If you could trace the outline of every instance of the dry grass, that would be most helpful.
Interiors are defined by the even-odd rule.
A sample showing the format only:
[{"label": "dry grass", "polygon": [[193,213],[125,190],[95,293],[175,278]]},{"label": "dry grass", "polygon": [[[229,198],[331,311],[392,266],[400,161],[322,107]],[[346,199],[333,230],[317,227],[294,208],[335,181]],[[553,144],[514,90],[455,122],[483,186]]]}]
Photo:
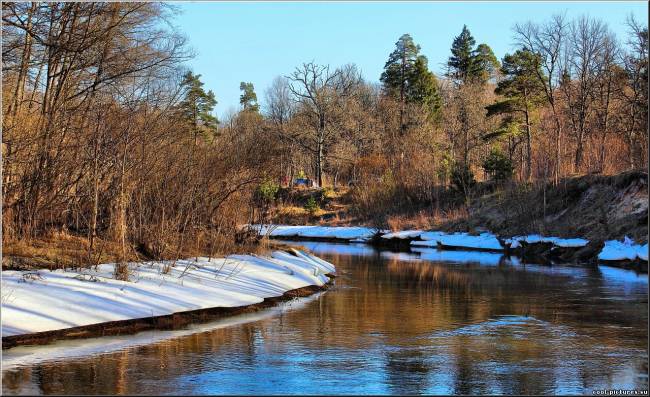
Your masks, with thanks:
[{"label": "dry grass", "polygon": [[[154,259],[136,251],[133,247],[127,246],[126,254],[123,259],[121,244],[97,238],[92,258],[88,257],[89,242],[86,238],[59,231],[52,231],[42,237],[26,240],[4,239],[2,248],[3,260],[2,264],[3,269],[18,268],[43,268],[54,269],[74,267],[87,267],[103,263],[114,263],[138,261],[149,259]],[[163,257],[158,259],[169,260],[202,256],[207,257],[215,257],[232,254],[257,252],[263,248],[255,241],[246,242],[242,244],[235,244],[233,236],[217,235],[211,237],[207,235],[200,235],[195,238],[185,239],[183,246],[179,251],[177,258],[175,250],[169,250]],[[116,276],[126,277],[128,269],[120,268]]]},{"label": "dry grass", "polygon": [[413,215],[409,214],[405,214],[391,215],[387,217],[388,228],[393,231],[416,229],[417,230],[444,230],[447,224],[461,220],[467,219],[469,213],[466,206],[456,207],[445,210],[439,210],[435,209],[429,210],[421,210]]},{"label": "dry grass", "polygon": [[431,211],[423,210],[412,216],[404,215],[392,215],[387,218],[388,228],[394,231],[414,229],[423,230],[430,229],[433,227],[435,216]]},{"label": "dry grass", "polygon": [[647,242],[648,202],[647,172],[634,171],[611,176],[597,176],[591,175],[562,179],[558,186],[538,184],[530,185],[512,185],[492,193],[477,197],[472,203],[468,213],[447,222],[446,228],[465,230],[482,227],[503,235],[510,235],[536,233],[566,237],[583,237],[593,241],[619,239],[626,235],[640,242]]},{"label": "dry grass", "polygon": [[311,213],[304,208],[291,204],[287,204],[279,206],[275,209],[272,219],[273,223],[282,224],[302,225],[317,222],[322,225],[348,225],[350,220],[346,217],[341,217],[341,213],[347,212],[348,206],[344,205],[331,203],[324,208],[318,208],[315,212]]},{"label": "dry grass", "polygon": [[[7,239],[3,241],[3,267],[8,266],[13,262],[22,263],[36,267],[49,268],[84,267],[99,263],[116,262],[121,260],[121,248],[119,244],[101,239],[97,239],[92,261],[88,257],[89,242],[86,238],[59,231],[52,231],[41,237],[28,240],[19,240]],[[124,259],[128,261],[140,259],[135,251],[130,250]]]},{"label": "dry grass", "polygon": [[276,216],[281,217],[301,217],[309,215],[308,211],[303,207],[296,206],[292,205],[285,205],[287,206],[282,206],[277,209]]}]

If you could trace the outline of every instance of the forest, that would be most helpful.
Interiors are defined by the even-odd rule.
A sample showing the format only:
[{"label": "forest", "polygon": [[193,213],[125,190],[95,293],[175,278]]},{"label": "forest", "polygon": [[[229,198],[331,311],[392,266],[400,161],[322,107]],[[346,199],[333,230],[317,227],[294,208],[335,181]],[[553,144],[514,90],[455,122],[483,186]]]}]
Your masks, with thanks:
[{"label": "forest", "polygon": [[363,76],[355,64],[327,65],[307,61],[277,77],[259,100],[252,82],[231,82],[241,87],[240,109],[219,120],[215,115],[219,94],[205,89],[200,75],[185,66],[193,54],[183,34],[173,28],[174,7],[163,3],[78,2],[18,3],[2,2],[2,166],[3,244],[5,255],[51,249],[52,240],[83,246],[70,254],[77,263],[93,264],[111,259],[172,258],[193,253],[233,252],[246,246],[239,225],[264,222],[280,188],[300,177],[310,177],[319,188],[348,188],[352,210],[369,225],[383,227],[390,210],[424,204],[433,211],[452,199],[468,205],[486,183],[501,189],[528,189],[545,184],[556,185],[565,178],[591,174],[611,175],[648,168],[648,28],[629,16],[626,37],[616,37],[604,21],[587,16],[569,18],[561,13],[540,22],[522,21],[511,28],[515,44],[501,59],[466,26],[458,26],[458,35],[450,42],[446,74],[434,75],[417,39],[406,33],[396,39],[394,50],[387,54],[382,76]]}]

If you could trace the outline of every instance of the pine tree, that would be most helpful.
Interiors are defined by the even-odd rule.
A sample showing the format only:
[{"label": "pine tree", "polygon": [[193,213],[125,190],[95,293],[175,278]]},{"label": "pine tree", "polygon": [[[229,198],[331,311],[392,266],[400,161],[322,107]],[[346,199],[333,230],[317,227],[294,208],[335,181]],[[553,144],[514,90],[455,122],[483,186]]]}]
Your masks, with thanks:
[{"label": "pine tree", "polygon": [[471,64],[468,72],[469,77],[472,81],[480,84],[484,84],[493,76],[500,67],[499,62],[490,47],[486,44],[479,44],[476,49],[472,53]]},{"label": "pine tree", "polygon": [[396,48],[389,56],[380,79],[383,84],[384,94],[397,99],[400,104],[400,128],[403,133],[406,127],[404,119],[404,108],[406,104],[413,103],[426,106],[432,117],[436,117],[441,106],[441,99],[438,89],[437,79],[433,73],[428,70],[428,59],[423,55],[419,55],[420,46],[415,44],[410,34],[403,34],[396,43]]},{"label": "pine tree", "polygon": [[531,138],[532,114],[536,108],[545,102],[543,82],[538,78],[543,75],[540,56],[525,49],[516,51],[513,55],[508,54],[504,56],[501,71],[504,77],[497,85],[495,93],[505,98],[488,107],[488,115],[499,114],[508,115],[503,120],[501,131],[512,132],[514,126],[516,127],[514,133],[519,132],[523,126],[526,140],[526,179],[531,180]]},{"label": "pine tree", "polygon": [[452,54],[448,61],[448,65],[449,69],[448,76],[454,79],[460,84],[471,83],[485,84],[494,74],[499,67],[499,63],[492,50],[487,44],[480,44],[474,49],[476,41],[465,24],[461,34],[454,39],[451,49]]},{"label": "pine tree", "polygon": [[396,48],[389,56],[389,58],[384,67],[384,71],[379,79],[383,84],[385,92],[388,96],[398,97],[402,100],[405,100],[409,73],[417,59],[420,47],[414,43],[412,37],[408,34],[403,34],[395,44]]},{"label": "pine tree", "polygon": [[257,96],[254,90],[253,84],[249,82],[240,82],[240,90],[243,92],[240,96],[240,103],[244,111],[248,111],[259,112],[259,106],[257,102]]},{"label": "pine tree", "polygon": [[183,101],[178,105],[178,109],[181,116],[184,119],[190,124],[194,138],[194,144],[197,144],[198,135],[202,134],[204,137],[208,137],[210,133],[214,135],[216,133],[218,121],[216,117],[212,115],[212,111],[217,103],[214,94],[211,90],[206,93],[200,80],[201,75],[195,75],[190,71],[185,74],[181,85],[185,93]]},{"label": "pine tree", "polygon": [[464,25],[461,34],[454,38],[451,49],[452,55],[448,60],[449,76],[461,82],[466,82],[473,63],[473,48],[475,44],[475,40],[466,25]]},{"label": "pine tree", "polygon": [[414,43],[412,37],[408,34],[403,34],[395,44],[396,48],[389,56],[389,58],[384,67],[384,71],[380,77],[380,80],[383,84],[384,90],[387,95],[398,98],[400,105],[400,132],[403,134],[406,128],[404,117],[407,91],[408,77],[417,57],[420,47]]},{"label": "pine tree", "polygon": [[407,102],[417,103],[425,106],[429,113],[429,116],[433,119],[437,119],[440,114],[442,106],[442,98],[439,92],[437,79],[433,73],[428,70],[428,60],[424,55],[419,55],[415,63],[411,75],[412,76],[408,91]]}]

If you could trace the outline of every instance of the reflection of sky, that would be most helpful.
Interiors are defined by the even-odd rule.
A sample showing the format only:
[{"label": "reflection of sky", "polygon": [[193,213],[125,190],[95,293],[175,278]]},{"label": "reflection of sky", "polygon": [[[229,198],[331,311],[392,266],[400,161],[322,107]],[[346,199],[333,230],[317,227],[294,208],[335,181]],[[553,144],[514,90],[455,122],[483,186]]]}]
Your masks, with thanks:
[{"label": "reflection of sky", "polygon": [[599,265],[598,267],[604,279],[608,282],[614,284],[631,283],[647,285],[648,283],[648,274],[644,274],[638,273],[632,270],[629,270],[612,267],[611,266]]},{"label": "reflection of sky", "polygon": [[298,245],[304,247],[316,255],[329,254],[333,254],[357,256],[367,256],[374,255],[378,252],[374,248],[366,244],[360,243],[353,243],[349,244],[341,243],[317,242],[311,241],[301,241],[275,240],[281,243],[289,245]]},{"label": "reflection of sky", "polygon": [[489,265],[494,266],[498,265],[504,256],[500,253],[496,253],[475,251],[448,251],[442,250],[411,247],[412,250],[419,253],[421,259],[430,261],[443,262],[466,263],[478,263],[482,265]]},{"label": "reflection of sky", "polygon": [[519,269],[537,273],[542,273],[550,275],[554,275],[569,276],[579,278],[588,276],[588,269],[584,267],[576,266],[548,265],[542,265],[521,263],[519,260],[511,262],[515,267]]},{"label": "reflection of sky", "polygon": [[646,295],[648,290],[648,274],[641,274],[631,270],[621,269],[608,266],[600,265],[598,267],[608,296],[619,296],[622,294],[626,295],[626,298],[632,295]]},{"label": "reflection of sky", "polygon": [[[360,355],[357,350],[329,348],[322,350],[317,355],[313,349],[301,349],[296,346],[290,346],[289,350],[275,349],[269,351],[259,350],[251,357],[252,361],[235,366],[182,376],[175,379],[174,389],[188,394],[207,395],[239,395],[308,394],[350,394],[354,395],[387,394],[386,376],[383,364],[376,356],[381,353],[378,348]],[[222,359],[229,360],[226,354]],[[345,363],[345,367],[341,367],[341,363]]]},{"label": "reflection of sky", "polygon": [[420,259],[419,255],[413,253],[403,252],[399,252],[383,251],[379,254],[382,258],[390,260],[411,261],[416,261]]},{"label": "reflection of sky", "polygon": [[[445,250],[440,250],[433,248],[411,247],[411,252],[396,252],[375,249],[374,247],[361,243],[350,244],[325,242],[301,241],[297,242],[278,240],[283,243],[303,246],[315,254],[320,255],[334,254],[356,256],[371,256],[379,254],[382,258],[387,259],[406,261],[421,260],[437,262],[458,263],[464,264],[469,263],[475,263],[486,266],[496,266],[502,263],[522,270],[551,275],[558,275],[579,278],[589,277],[591,273],[588,268],[579,266],[547,265],[528,264],[513,256],[509,258],[499,253],[475,251]],[[647,288],[648,280],[648,274],[642,274],[631,270],[621,269],[609,266],[599,265],[598,268],[602,277],[607,286],[619,286],[629,293],[631,289]]]}]

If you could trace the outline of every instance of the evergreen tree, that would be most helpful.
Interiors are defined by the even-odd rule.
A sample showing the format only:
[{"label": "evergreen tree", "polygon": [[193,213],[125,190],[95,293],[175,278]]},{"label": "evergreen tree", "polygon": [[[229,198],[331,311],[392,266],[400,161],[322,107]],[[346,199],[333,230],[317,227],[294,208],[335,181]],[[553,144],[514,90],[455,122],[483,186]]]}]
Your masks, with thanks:
[{"label": "evergreen tree", "polygon": [[499,62],[490,47],[486,44],[479,44],[475,50],[472,53],[470,68],[468,72],[469,77],[472,81],[480,84],[484,84],[493,76],[500,67]]},{"label": "evergreen tree", "polygon": [[454,38],[451,49],[452,55],[448,61],[449,72],[448,76],[462,82],[466,82],[473,63],[473,48],[475,44],[475,40],[468,29],[466,25],[464,25],[461,34]]},{"label": "evergreen tree", "polygon": [[409,103],[413,103],[426,106],[432,117],[437,116],[442,102],[438,89],[437,79],[433,73],[428,70],[428,59],[423,55],[419,55],[420,46],[415,44],[410,34],[403,34],[396,43],[396,49],[390,54],[380,78],[385,94],[399,100],[400,104],[400,123],[402,131],[405,131],[404,112],[404,106]]},{"label": "evergreen tree", "polygon": [[523,129],[525,133],[527,157],[526,177],[528,181],[531,176],[531,136],[532,114],[545,101],[543,81],[538,78],[544,75],[541,69],[541,60],[539,55],[524,49],[516,51],[513,55],[508,54],[504,56],[501,71],[504,77],[497,85],[495,93],[505,98],[487,107],[488,115],[501,114],[505,115],[500,131],[511,133],[517,133]]},{"label": "evergreen tree", "polygon": [[240,82],[240,90],[243,92],[240,96],[240,103],[242,106],[244,111],[248,111],[259,112],[259,106],[257,102],[257,96],[254,90],[253,84],[249,82]]},{"label": "evergreen tree", "polygon": [[395,44],[396,48],[389,56],[389,58],[384,67],[384,71],[380,78],[386,94],[390,96],[399,98],[401,102],[406,100],[409,75],[418,57],[420,47],[414,43],[412,37],[408,34],[403,34]]},{"label": "evergreen tree", "polygon": [[185,93],[183,101],[178,106],[179,113],[183,119],[187,120],[191,127],[196,145],[199,133],[205,136],[216,133],[218,121],[216,117],[212,115],[212,111],[217,103],[214,94],[211,90],[206,93],[200,80],[201,75],[195,75],[190,71],[185,74],[181,85]]},{"label": "evergreen tree", "polygon": [[409,87],[407,97],[407,102],[417,103],[425,106],[428,111],[431,118],[437,119],[440,114],[442,106],[442,98],[438,90],[438,83],[434,74],[428,70],[428,62],[426,56],[420,55],[415,62],[412,73],[412,78]]},{"label": "evergreen tree", "polygon": [[544,76],[541,67],[541,60],[539,55],[524,49],[516,51],[513,55],[507,54],[503,57],[503,63],[501,69],[504,79],[499,82],[495,91],[498,94],[515,101],[520,104],[533,103],[539,104],[542,102],[543,88],[543,82],[539,80],[539,75]]},{"label": "evergreen tree", "polygon": [[511,178],[513,171],[512,161],[498,149],[492,149],[490,153],[484,161],[482,167],[486,173],[490,175],[492,179],[500,182],[508,180]]},{"label": "evergreen tree", "polygon": [[499,63],[492,50],[487,44],[480,44],[474,49],[476,41],[465,24],[461,34],[454,38],[451,49],[452,54],[447,62],[449,69],[448,76],[463,84],[469,82],[483,84],[489,80],[499,68]]}]

